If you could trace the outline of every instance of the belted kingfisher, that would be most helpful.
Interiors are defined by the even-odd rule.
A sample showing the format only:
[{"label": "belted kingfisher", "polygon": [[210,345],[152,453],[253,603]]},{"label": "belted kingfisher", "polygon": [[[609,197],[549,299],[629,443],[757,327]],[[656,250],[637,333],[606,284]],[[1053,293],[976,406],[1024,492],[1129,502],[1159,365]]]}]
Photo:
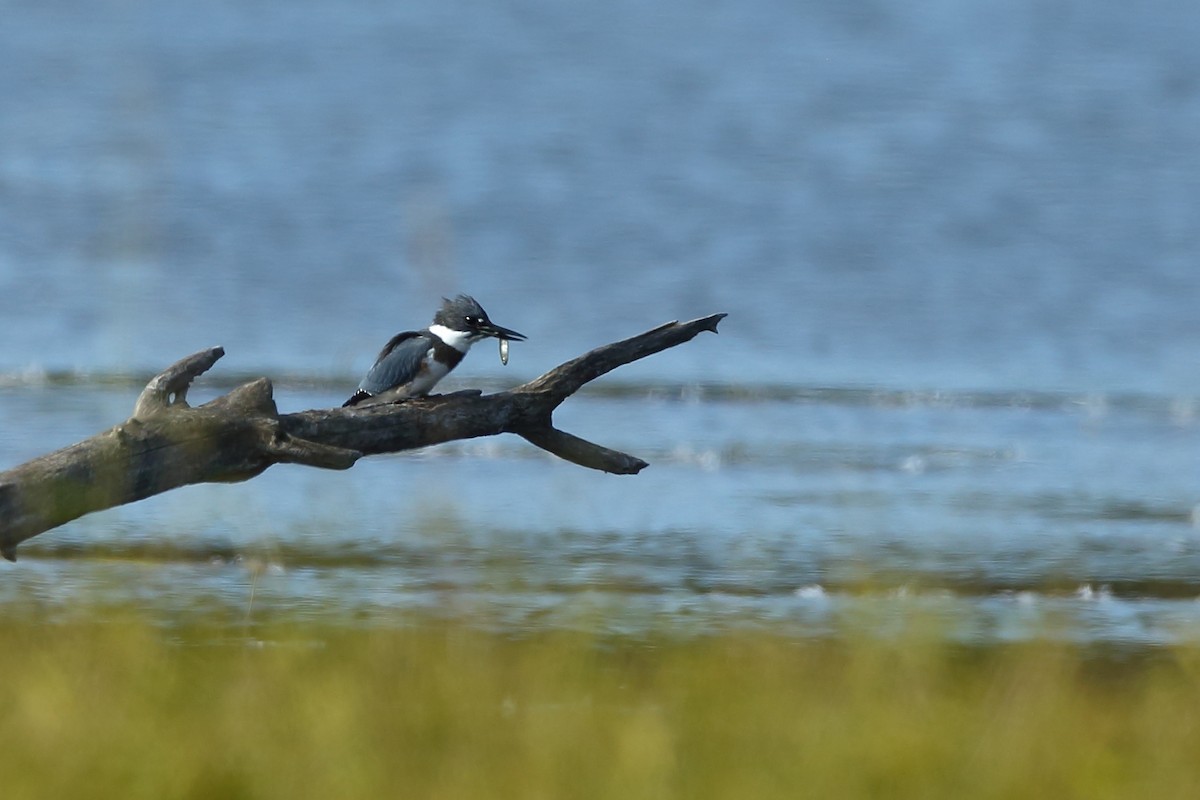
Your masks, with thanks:
[{"label": "belted kingfisher", "polygon": [[389,340],[360,384],[355,394],[344,403],[343,407],[356,406],[371,398],[380,403],[403,398],[424,396],[460,362],[473,343],[487,337],[522,341],[527,338],[518,332],[493,324],[475,298],[460,293],[454,300],[445,298],[430,327],[417,331],[405,331],[394,336]]}]

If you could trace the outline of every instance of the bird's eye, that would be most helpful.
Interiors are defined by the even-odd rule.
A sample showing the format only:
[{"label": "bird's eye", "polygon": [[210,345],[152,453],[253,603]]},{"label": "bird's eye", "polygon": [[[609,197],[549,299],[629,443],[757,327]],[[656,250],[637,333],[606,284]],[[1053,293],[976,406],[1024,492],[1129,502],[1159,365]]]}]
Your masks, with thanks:
[{"label": "bird's eye", "polygon": [[469,325],[477,325],[480,321],[478,317],[473,315],[467,315],[465,318],[465,322]]}]

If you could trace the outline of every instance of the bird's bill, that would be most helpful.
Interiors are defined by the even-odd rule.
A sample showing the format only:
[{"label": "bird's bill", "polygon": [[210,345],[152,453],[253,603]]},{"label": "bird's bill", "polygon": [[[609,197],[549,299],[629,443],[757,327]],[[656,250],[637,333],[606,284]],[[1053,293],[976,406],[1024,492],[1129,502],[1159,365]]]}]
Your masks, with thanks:
[{"label": "bird's bill", "polygon": [[494,324],[489,321],[479,327],[479,332],[492,337],[514,341],[524,341],[527,337],[513,330]]}]

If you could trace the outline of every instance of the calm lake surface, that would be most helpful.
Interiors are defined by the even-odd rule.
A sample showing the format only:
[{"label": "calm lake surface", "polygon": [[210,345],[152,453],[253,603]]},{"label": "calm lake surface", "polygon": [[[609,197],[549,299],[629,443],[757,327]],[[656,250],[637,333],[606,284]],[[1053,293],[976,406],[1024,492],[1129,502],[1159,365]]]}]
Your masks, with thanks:
[{"label": "calm lake surface", "polygon": [[698,632],[740,625],[815,635],[857,624],[881,630],[915,612],[943,618],[952,635],[989,641],[1037,636],[1150,644],[1200,638],[1200,53],[1200,12],[1191,3],[936,3],[914,8],[759,0],[655,3],[111,2],[0,3],[0,469],[81,439],[125,419],[147,377],[183,355],[217,343],[229,353],[192,394],[201,402],[259,374],[273,378],[281,411],[339,405],[392,333],[426,324],[443,293],[472,292],[498,322],[529,335],[502,368],[492,345],[480,345],[444,386],[493,390],[524,381],[590,348],[672,320],[728,311],[720,332],[619,370],[569,400],[555,416],[560,427],[651,462],[639,477],[606,477],[551,458],[516,437],[497,437],[364,461],[344,474],[281,466],[244,485],[191,487],[79,520],[26,543],[19,564],[0,566],[0,607],[55,618],[132,601],[168,623],[182,616],[280,614],[389,626],[423,615],[456,615],[515,631],[554,626]]}]

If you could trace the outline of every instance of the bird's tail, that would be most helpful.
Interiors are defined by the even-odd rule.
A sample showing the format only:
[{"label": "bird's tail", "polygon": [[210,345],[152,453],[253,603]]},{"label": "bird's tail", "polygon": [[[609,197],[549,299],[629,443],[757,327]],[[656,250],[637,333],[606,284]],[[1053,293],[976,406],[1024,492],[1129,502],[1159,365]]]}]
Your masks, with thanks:
[{"label": "bird's tail", "polygon": [[371,394],[361,389],[360,389],[344,403],[342,407],[348,407],[355,406],[364,400],[373,396]]}]

